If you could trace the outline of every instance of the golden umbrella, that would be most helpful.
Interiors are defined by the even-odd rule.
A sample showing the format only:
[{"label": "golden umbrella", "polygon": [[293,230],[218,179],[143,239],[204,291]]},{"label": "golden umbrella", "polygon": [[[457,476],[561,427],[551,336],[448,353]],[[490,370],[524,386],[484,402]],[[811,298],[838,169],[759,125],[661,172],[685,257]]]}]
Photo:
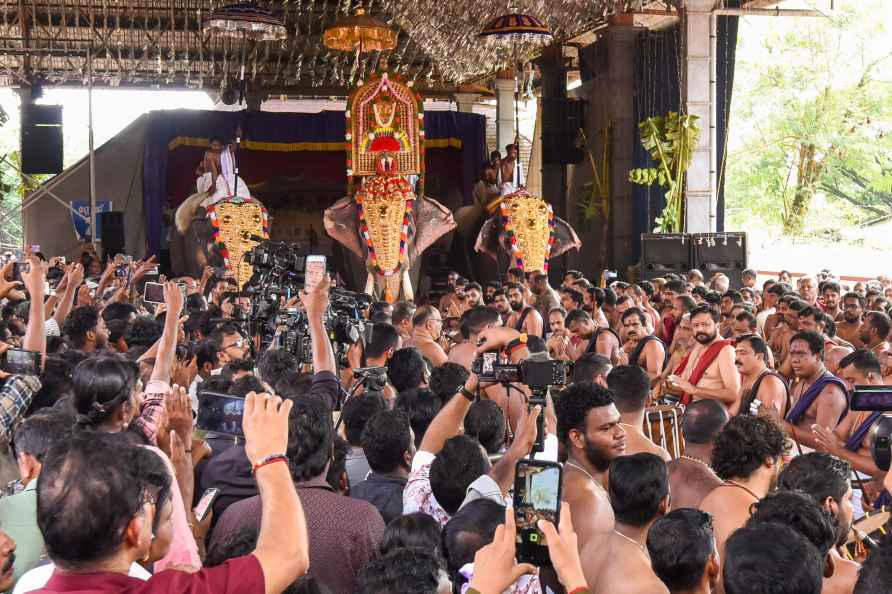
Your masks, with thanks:
[{"label": "golden umbrella", "polygon": [[356,9],[355,14],[341,19],[332,26],[325,30],[323,40],[326,47],[348,52],[353,51],[360,53],[368,51],[385,51],[394,49],[397,44],[397,34],[381,20],[366,14],[362,7]]}]

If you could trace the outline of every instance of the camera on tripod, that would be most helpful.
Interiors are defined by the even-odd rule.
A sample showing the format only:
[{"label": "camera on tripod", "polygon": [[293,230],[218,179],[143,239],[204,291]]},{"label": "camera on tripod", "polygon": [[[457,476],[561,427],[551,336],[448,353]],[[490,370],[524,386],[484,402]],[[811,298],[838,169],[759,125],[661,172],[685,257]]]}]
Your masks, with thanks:
[{"label": "camera on tripod", "polygon": [[566,386],[568,373],[566,361],[548,359],[545,353],[533,355],[517,364],[499,362],[499,352],[486,352],[472,362],[472,370],[478,377],[480,383],[500,383],[504,384],[519,383],[529,387],[530,393],[527,403],[529,409],[539,405],[542,409],[537,420],[537,435],[531,452],[541,452],[544,448],[544,409],[546,405],[547,391],[550,386]]},{"label": "camera on tripod", "polygon": [[533,390],[539,389],[543,390],[551,386],[562,386],[566,384],[567,376],[567,367],[565,361],[559,360],[529,358],[517,364],[505,363],[498,360],[499,352],[488,352],[475,359],[472,364],[472,371],[477,374],[479,381],[485,383],[521,383]]}]

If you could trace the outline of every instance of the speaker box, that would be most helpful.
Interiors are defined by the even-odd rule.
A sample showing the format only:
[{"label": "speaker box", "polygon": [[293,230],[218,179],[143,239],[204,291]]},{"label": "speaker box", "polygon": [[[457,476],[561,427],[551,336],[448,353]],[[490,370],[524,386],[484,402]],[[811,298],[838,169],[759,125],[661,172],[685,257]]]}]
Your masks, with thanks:
[{"label": "speaker box", "polygon": [[691,237],[687,234],[641,234],[641,265],[642,279],[647,280],[663,276],[668,273],[675,273],[684,277],[691,267]]},{"label": "speaker box", "polygon": [[747,242],[746,232],[729,232],[727,233],[714,233],[692,234],[691,239],[692,261],[692,267],[701,270],[707,283],[717,273],[725,274],[730,280],[730,287],[739,289],[741,285],[741,272],[747,268],[748,259]]},{"label": "speaker box", "polygon": [[98,213],[97,222],[104,251],[108,255],[113,255],[119,253],[123,253],[125,249],[124,213],[121,211],[110,211],[106,212]]},{"label": "speaker box", "polygon": [[576,144],[580,128],[585,128],[585,101],[577,99],[552,98],[554,99],[542,99],[542,152],[543,164],[556,165],[576,164],[583,161],[585,154],[583,149],[577,148]]},{"label": "speaker box", "polygon": [[61,172],[63,168],[63,146],[62,105],[41,105],[25,104],[22,108],[21,139],[21,159],[22,171],[27,174],[55,174]]}]

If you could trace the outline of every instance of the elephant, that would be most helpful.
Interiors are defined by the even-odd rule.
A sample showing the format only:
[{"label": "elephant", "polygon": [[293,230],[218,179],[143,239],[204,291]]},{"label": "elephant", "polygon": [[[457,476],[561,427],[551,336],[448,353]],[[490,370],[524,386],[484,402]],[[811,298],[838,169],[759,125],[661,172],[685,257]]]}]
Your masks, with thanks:
[{"label": "elephant", "polygon": [[365,292],[371,295],[379,295],[392,302],[402,294],[405,299],[412,300],[414,295],[410,272],[422,253],[442,236],[454,229],[456,225],[450,210],[427,196],[416,197],[410,184],[403,176],[379,175],[367,179],[354,197],[343,197],[324,212],[324,228],[329,235],[364,262],[366,270]]},{"label": "elephant", "polygon": [[[487,254],[499,264],[499,249],[510,257],[509,267],[518,267],[528,272],[537,271],[547,272],[549,259],[556,257],[571,249],[580,249],[581,242],[573,228],[564,220],[554,216],[551,205],[540,198],[532,195],[523,188],[511,189],[497,200],[492,201],[486,211],[492,215],[483,224],[476,239],[475,250]],[[466,220],[472,220],[473,209],[482,216],[484,208],[468,207],[461,215]]]}]

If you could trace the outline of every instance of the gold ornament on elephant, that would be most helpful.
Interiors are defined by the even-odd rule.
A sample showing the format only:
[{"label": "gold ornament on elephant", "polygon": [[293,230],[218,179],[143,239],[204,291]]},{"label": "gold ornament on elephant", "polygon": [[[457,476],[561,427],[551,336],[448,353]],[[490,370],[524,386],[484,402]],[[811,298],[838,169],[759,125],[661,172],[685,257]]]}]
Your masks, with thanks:
[{"label": "gold ornament on elephant", "polygon": [[252,240],[251,236],[269,238],[268,216],[264,207],[258,202],[252,199],[240,199],[234,198],[220,201],[207,209],[214,229],[214,240],[222,252],[226,268],[231,272],[240,288],[253,276],[253,266],[244,261],[244,255],[253,249],[259,242]]},{"label": "gold ornament on elephant", "polygon": [[509,243],[514,264],[526,271],[547,271],[549,258],[553,241],[552,235],[554,220],[551,206],[542,199],[531,194],[522,189],[503,198],[500,207],[506,239]]}]

